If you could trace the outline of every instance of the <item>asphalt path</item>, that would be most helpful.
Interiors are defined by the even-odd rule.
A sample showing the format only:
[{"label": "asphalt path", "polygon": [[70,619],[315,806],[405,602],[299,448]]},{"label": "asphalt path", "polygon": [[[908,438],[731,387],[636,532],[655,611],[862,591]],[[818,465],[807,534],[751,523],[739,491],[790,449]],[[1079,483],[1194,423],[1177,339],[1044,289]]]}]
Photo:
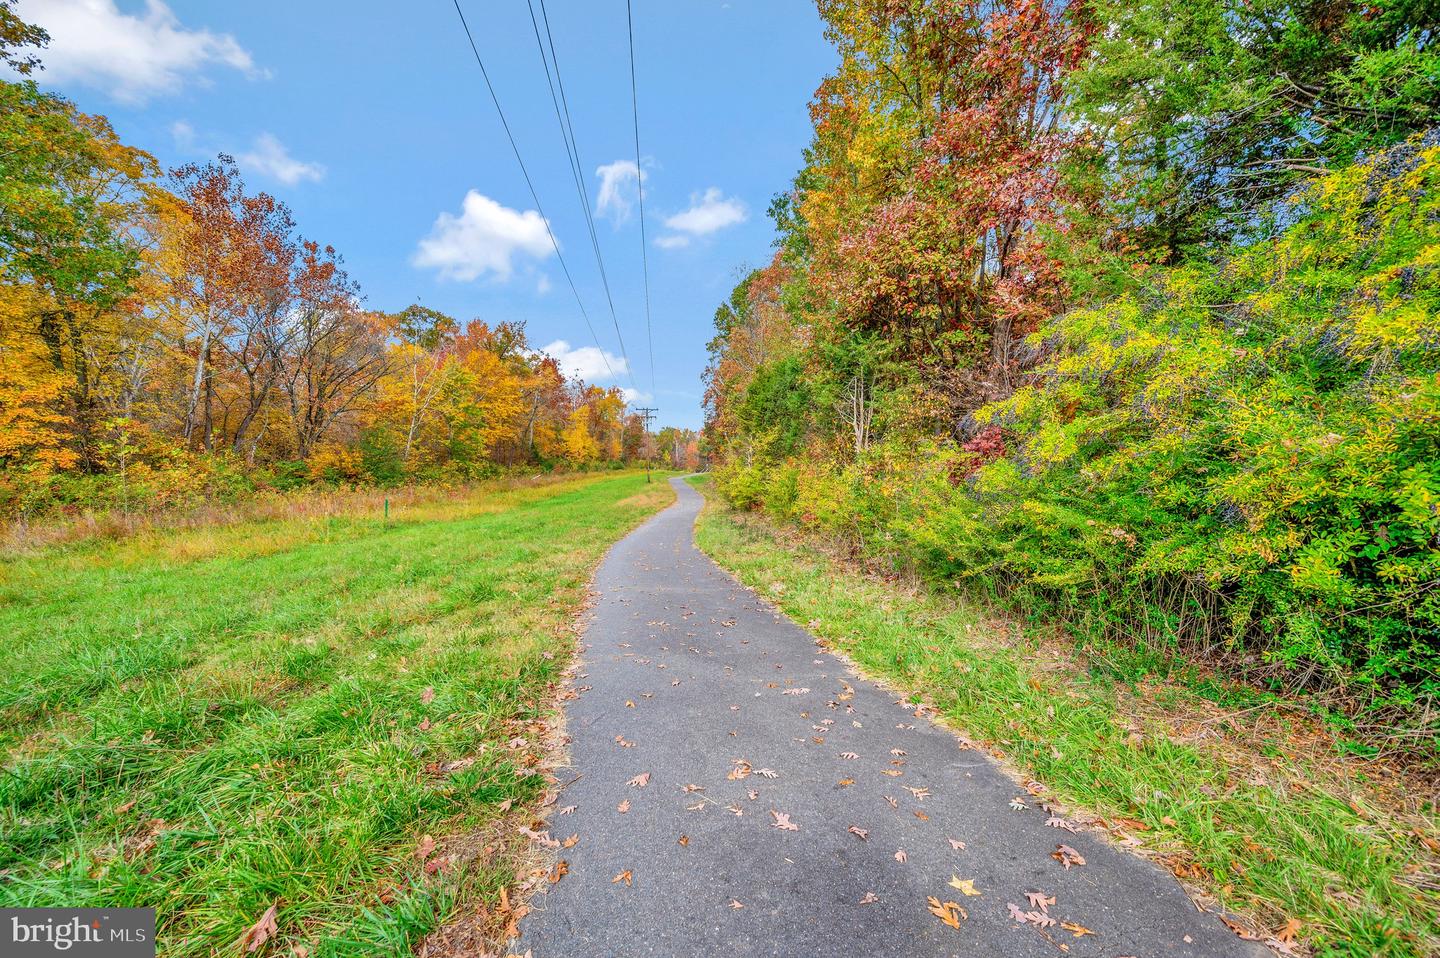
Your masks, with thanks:
[{"label": "asphalt path", "polygon": [[898,694],[861,679],[804,631],[721,570],[692,544],[692,528],[703,498],[681,480],[672,480],[679,500],[615,546],[596,574],[597,597],[575,681],[581,693],[566,709],[571,765],[556,772],[566,785],[548,817],[552,837],[577,840],[557,850],[569,872],[533,902],[518,945],[538,958],[605,956],[1053,956],[1259,958],[1269,951],[1238,938],[1213,914],[1198,910],[1170,874],[1097,834],[1058,827],[1043,803],[985,756],[899,701]]}]

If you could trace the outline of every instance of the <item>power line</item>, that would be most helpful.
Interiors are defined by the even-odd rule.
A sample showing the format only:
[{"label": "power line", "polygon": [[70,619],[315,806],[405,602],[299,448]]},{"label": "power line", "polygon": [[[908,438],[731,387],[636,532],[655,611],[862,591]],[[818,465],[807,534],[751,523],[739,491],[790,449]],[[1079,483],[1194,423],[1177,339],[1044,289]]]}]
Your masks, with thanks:
[{"label": "power line", "polygon": [[640,167],[641,157],[638,120],[638,103],[633,32],[632,0],[627,0],[627,24],[629,43],[630,71],[631,78],[636,170],[644,284],[647,343],[652,384],[652,393],[656,391],[653,342],[651,327],[651,304],[648,280],[648,246],[646,236],[643,196],[643,178]]},{"label": "power line", "polygon": [[[583,166],[578,149],[578,140],[575,135],[552,33],[544,0],[540,0],[540,8],[545,30],[545,41],[541,39],[539,22],[536,18],[533,0],[527,0],[532,26],[545,73],[555,114],[566,149],[577,196],[580,202],[609,310],[629,376],[634,386],[634,375],[629,362],[611,292],[595,225]],[[550,46],[547,59],[546,42]]]},{"label": "power line", "polygon": [[507,120],[458,0],[453,0],[456,11],[484,80],[533,201],[541,218],[581,314],[611,378],[616,378],[604,349],[600,345],[595,331],[561,251],[548,218],[545,214],[532,180]]}]

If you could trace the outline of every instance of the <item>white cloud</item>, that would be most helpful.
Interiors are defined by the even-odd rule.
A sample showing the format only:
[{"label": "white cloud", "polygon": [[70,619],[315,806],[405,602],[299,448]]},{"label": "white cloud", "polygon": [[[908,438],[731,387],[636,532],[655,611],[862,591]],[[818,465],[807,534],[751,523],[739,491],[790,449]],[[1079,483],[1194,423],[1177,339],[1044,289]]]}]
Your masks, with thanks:
[{"label": "white cloud", "polygon": [[745,221],[748,215],[745,207],[739,200],[724,197],[718,188],[711,187],[702,194],[692,194],[690,208],[667,218],[664,222],[667,227],[678,232],[692,236],[703,236]]},{"label": "white cloud", "polygon": [[552,288],[552,284],[549,278],[543,273],[539,275],[536,285],[536,290],[537,294],[542,296],[547,294]]},{"label": "white cloud", "polygon": [[508,208],[474,190],[466,193],[459,216],[441,211],[432,227],[430,234],[420,241],[411,261],[416,267],[436,269],[442,278],[470,282],[489,273],[501,281],[512,276],[514,257],[520,253],[542,260],[554,252],[544,219],[535,210],[521,211]]},{"label": "white cloud", "polygon": [[195,130],[191,124],[182,120],[173,123],[171,127],[171,134],[176,146],[182,151],[189,152],[195,148],[197,138]]},{"label": "white cloud", "polygon": [[621,390],[622,397],[626,403],[632,404],[652,401],[653,396],[649,393],[643,392],[630,387],[622,387]]},{"label": "white cloud", "polygon": [[572,347],[566,340],[556,340],[540,348],[540,352],[553,357],[566,377],[582,379],[590,383],[596,383],[628,374],[628,366],[624,358],[592,346]]},{"label": "white cloud", "polygon": [[45,70],[43,78],[57,83],[76,82],[100,88],[122,101],[139,103],[155,95],[176,92],[208,65],[217,64],[238,70],[251,77],[268,75],[256,67],[251,55],[231,35],[184,27],[163,0],[146,0],[144,11],[131,14],[120,12],[114,0],[24,0],[18,12],[23,18],[48,30],[52,41],[41,55]]},{"label": "white cloud", "polygon": [[299,160],[291,156],[287,148],[274,136],[267,132],[257,137],[251,150],[237,154],[236,159],[242,169],[275,179],[287,185],[294,185],[304,180],[320,181],[326,174],[325,166]]},{"label": "white cloud", "polygon": [[617,224],[627,219],[631,212],[634,200],[638,195],[638,187],[648,176],[634,161],[621,159],[597,168],[595,173],[600,179],[600,186],[596,201],[596,214],[602,216],[610,214]]},{"label": "white cloud", "polygon": [[658,247],[665,249],[672,249],[681,248],[689,245],[690,241],[690,237],[683,235],[676,234],[672,235],[661,235],[654,240],[654,244]]}]

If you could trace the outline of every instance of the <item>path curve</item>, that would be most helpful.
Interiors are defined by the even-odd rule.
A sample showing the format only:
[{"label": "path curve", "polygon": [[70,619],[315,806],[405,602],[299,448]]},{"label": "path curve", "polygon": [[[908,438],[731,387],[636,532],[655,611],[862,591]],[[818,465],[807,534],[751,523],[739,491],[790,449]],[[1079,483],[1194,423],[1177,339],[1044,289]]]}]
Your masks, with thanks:
[{"label": "path curve", "polygon": [[[598,600],[585,637],[577,685],[588,689],[567,707],[571,767],[556,771],[563,783],[576,777],[550,811],[550,831],[557,839],[578,834],[578,843],[557,853],[568,862],[568,875],[533,901],[519,944],[539,958],[610,958],[614,956],[1043,956],[1110,957],[1259,958],[1269,952],[1234,936],[1213,914],[1199,913],[1169,873],[1092,835],[1046,827],[1047,813],[982,754],[895,702],[898,696],[862,679],[692,546],[692,528],[703,498],[687,484],[671,479],[679,499],[615,546],[596,574]],[[1046,908],[1055,925],[1017,924],[1008,905],[1032,913],[1029,891],[1056,899]],[[969,917],[948,928],[926,907],[930,896],[962,905]],[[1078,851],[1087,864],[1067,869],[1051,856],[1061,842]],[[976,897],[948,885],[953,877],[973,882]],[[1062,921],[1094,931],[1077,939]],[[777,812],[798,829],[778,828]]]}]

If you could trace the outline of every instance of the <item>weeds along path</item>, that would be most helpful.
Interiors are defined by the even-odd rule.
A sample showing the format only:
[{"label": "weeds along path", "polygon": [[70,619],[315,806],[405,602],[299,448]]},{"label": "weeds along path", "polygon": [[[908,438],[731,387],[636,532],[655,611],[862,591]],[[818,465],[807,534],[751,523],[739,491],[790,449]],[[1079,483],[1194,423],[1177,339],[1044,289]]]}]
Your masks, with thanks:
[{"label": "weeds along path", "polygon": [[600,596],[587,632],[577,682],[583,693],[568,708],[571,781],[551,810],[550,828],[569,873],[534,902],[519,943],[540,958],[565,956],[856,955],[1055,956],[1063,945],[1071,956],[1261,956],[1269,952],[1238,939],[1215,915],[1199,912],[1169,874],[1088,834],[1058,828],[1036,800],[988,760],[871,683],[861,681],[809,636],[722,572],[691,544],[692,526],[703,499],[685,483],[672,479],[679,501],[620,542],[601,566],[595,583]]}]

